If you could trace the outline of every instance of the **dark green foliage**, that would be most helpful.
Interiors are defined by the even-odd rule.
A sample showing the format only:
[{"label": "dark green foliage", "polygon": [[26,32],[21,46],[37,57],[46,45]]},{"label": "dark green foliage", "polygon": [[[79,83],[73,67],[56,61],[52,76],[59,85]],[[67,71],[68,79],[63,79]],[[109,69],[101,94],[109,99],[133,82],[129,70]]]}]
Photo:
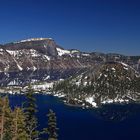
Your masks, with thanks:
[{"label": "dark green foliage", "polygon": [[25,125],[25,116],[23,112],[20,108],[16,108],[13,112],[11,109],[9,105],[9,102],[8,97],[2,97],[4,98],[0,98],[0,123],[1,121],[0,126],[0,132],[1,140],[28,140],[27,134],[25,130],[26,130]]},{"label": "dark green foliage", "polygon": [[120,62],[106,62],[106,63],[99,66],[95,68],[91,68],[90,70],[85,72],[81,74],[76,77],[70,78],[66,80],[59,82],[55,86],[54,91],[59,94],[64,94],[66,99],[66,103],[70,104],[70,100],[73,100],[72,104],[76,104],[75,100],[79,106],[80,101],[84,103],[86,98],[89,97],[93,97],[98,106],[99,106],[101,102],[108,100],[115,101],[121,99],[124,101],[128,101],[135,102],[135,99],[140,102],[140,95],[138,94],[140,91],[140,77],[139,75],[134,69],[127,65]]},{"label": "dark green foliage", "polygon": [[26,123],[26,131],[29,137],[29,140],[36,140],[39,136],[39,132],[37,130],[37,119],[35,115],[36,115],[37,109],[36,102],[32,88],[29,86],[28,90],[26,94],[26,101],[23,106],[24,108],[25,115],[26,117],[25,121]]},{"label": "dark green foliage", "polygon": [[[39,134],[41,134],[41,132],[37,131],[38,124],[36,116],[35,116],[37,111],[36,100],[35,101],[33,90],[30,88],[29,88],[26,94],[26,101],[23,106],[25,108],[17,108],[17,107],[13,110],[12,111],[9,105],[9,101],[8,97],[5,97],[1,98],[0,96],[0,140],[41,140],[41,138],[39,138]],[[55,113],[51,110],[49,110],[48,117],[48,127],[46,128],[44,128],[43,133],[47,134],[49,138],[46,137],[46,140],[57,140],[58,135],[57,134],[57,129],[58,131],[56,117]]]},{"label": "dark green foliage", "polygon": [[13,122],[13,117],[11,109],[9,106],[9,102],[8,97],[4,97],[0,99],[0,123],[1,121],[0,125],[1,131],[0,130],[1,139],[4,140],[12,140],[13,134],[13,128],[12,130]]},{"label": "dark green foliage", "polygon": [[26,130],[25,115],[22,109],[21,108],[17,108],[17,106],[13,112],[13,122],[14,122],[13,127],[13,131],[14,137],[13,135],[13,140],[28,140],[28,135],[26,131]]},{"label": "dark green foliage", "polygon": [[52,112],[54,111],[50,109],[48,115],[47,114],[48,118],[48,127],[46,128],[44,128],[43,133],[48,135],[48,140],[57,140],[58,135],[57,132],[58,131],[57,124],[56,116],[54,112]]}]

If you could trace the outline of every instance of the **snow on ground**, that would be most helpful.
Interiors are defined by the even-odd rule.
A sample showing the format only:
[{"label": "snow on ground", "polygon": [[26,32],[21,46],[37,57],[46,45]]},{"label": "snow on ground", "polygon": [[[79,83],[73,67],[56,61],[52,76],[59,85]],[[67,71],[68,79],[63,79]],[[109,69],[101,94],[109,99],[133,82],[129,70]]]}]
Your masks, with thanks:
[{"label": "snow on ground", "polygon": [[37,41],[48,40],[52,40],[52,38],[29,38],[31,39],[22,40],[18,42],[13,42],[16,43],[20,43],[33,41]]},{"label": "snow on ground", "polygon": [[33,67],[33,71],[37,70],[37,69],[34,65]]},{"label": "snow on ground", "polygon": [[15,57],[20,55],[20,51],[18,50],[6,50],[9,54]]},{"label": "snow on ground", "polygon": [[17,62],[17,66],[20,71],[24,70],[23,69]]},{"label": "snow on ground", "polygon": [[61,94],[55,94],[54,96],[61,98],[66,96],[67,95]]},{"label": "snow on ground", "polygon": [[[107,98],[109,99],[106,99],[102,101],[101,100],[101,104],[105,104],[118,103],[127,103],[130,101],[127,99],[123,99],[119,98],[111,99]],[[96,107],[94,108],[98,107],[96,102],[95,101],[93,96],[91,97],[89,97],[85,98],[85,101],[89,103],[94,107]]]},{"label": "snow on ground", "polygon": [[128,70],[128,68],[124,67],[125,70]]},{"label": "snow on ground", "polygon": [[53,82],[49,83],[45,83],[37,85],[33,85],[32,88],[36,90],[46,90],[53,87]]},{"label": "snow on ground", "polygon": [[83,53],[82,56],[90,56],[90,54]]},{"label": "snow on ground", "polygon": [[32,57],[36,57],[40,56],[38,52],[36,50],[32,49],[31,49],[27,52],[26,53],[27,55],[31,55]]},{"label": "snow on ground", "polygon": [[84,100],[89,103],[94,107],[97,107],[97,104],[95,102],[93,97],[88,97]]},{"label": "snow on ground", "polygon": [[8,86],[19,85],[19,81],[14,79],[15,80],[10,81],[8,84]]},{"label": "snow on ground", "polygon": [[110,68],[114,71],[117,69],[114,68]]},{"label": "snow on ground", "polygon": [[3,55],[4,50],[2,49],[0,49],[0,54]]},{"label": "snow on ground", "polygon": [[43,56],[49,61],[50,59],[50,57],[46,55]]},{"label": "snow on ground", "polygon": [[105,99],[107,100],[100,102],[103,104],[118,103],[130,102],[128,101],[130,100],[124,99],[117,98],[113,99]]},{"label": "snow on ground", "polygon": [[122,65],[126,67],[128,67],[130,66],[125,63],[121,62]]},{"label": "snow on ground", "polygon": [[58,52],[58,55],[61,56],[65,54],[71,54],[69,50],[65,50],[60,48],[56,48]]},{"label": "snow on ground", "polygon": [[80,51],[76,50],[71,50],[71,53],[78,53]]},{"label": "snow on ground", "polygon": [[48,76],[43,79],[46,80],[50,79],[50,75],[46,75]]}]

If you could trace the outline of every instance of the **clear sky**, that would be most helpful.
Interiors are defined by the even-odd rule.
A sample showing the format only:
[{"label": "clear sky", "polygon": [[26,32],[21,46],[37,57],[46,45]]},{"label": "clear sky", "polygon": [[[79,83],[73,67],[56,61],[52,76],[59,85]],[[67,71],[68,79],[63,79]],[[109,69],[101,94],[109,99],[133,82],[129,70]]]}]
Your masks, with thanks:
[{"label": "clear sky", "polygon": [[37,37],[50,37],[54,39],[58,44],[67,49],[75,48],[84,51],[92,51],[103,52],[107,53],[110,52],[114,52],[129,55],[140,55],[140,0],[0,0],[0,43],[4,43],[28,38]]}]

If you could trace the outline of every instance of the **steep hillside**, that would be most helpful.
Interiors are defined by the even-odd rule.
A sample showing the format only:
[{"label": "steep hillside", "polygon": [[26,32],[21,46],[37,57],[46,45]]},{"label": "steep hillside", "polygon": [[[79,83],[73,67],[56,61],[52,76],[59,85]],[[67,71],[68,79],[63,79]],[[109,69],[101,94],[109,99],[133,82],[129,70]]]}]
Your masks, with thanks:
[{"label": "steep hillside", "polygon": [[107,103],[120,103],[135,102],[139,102],[140,98],[140,76],[138,72],[135,69],[128,65],[122,62],[115,62],[111,61],[103,64],[100,64],[95,67],[93,67],[89,70],[81,74],[58,83],[54,86],[55,94],[57,93],[59,95],[64,95],[68,104],[79,104],[85,106],[92,106],[96,107]]}]

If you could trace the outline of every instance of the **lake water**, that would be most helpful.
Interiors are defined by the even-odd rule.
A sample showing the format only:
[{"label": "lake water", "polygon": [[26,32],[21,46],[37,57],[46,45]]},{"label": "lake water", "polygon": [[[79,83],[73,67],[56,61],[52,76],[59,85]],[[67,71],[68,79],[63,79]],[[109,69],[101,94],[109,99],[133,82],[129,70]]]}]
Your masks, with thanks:
[{"label": "lake water", "polygon": [[[39,111],[37,115],[40,123],[39,129],[45,127],[47,123],[47,119],[46,115],[48,112],[49,108],[53,109],[56,113],[58,122],[59,132],[59,140],[139,140],[140,138],[140,105],[108,105],[103,107],[99,109],[89,109],[85,110],[80,108],[68,106],[64,104],[61,100],[56,97],[45,95],[35,95],[36,97],[38,108]],[[21,106],[25,99],[24,95],[18,96],[20,95],[9,95],[10,103],[11,107],[17,106]]]}]

